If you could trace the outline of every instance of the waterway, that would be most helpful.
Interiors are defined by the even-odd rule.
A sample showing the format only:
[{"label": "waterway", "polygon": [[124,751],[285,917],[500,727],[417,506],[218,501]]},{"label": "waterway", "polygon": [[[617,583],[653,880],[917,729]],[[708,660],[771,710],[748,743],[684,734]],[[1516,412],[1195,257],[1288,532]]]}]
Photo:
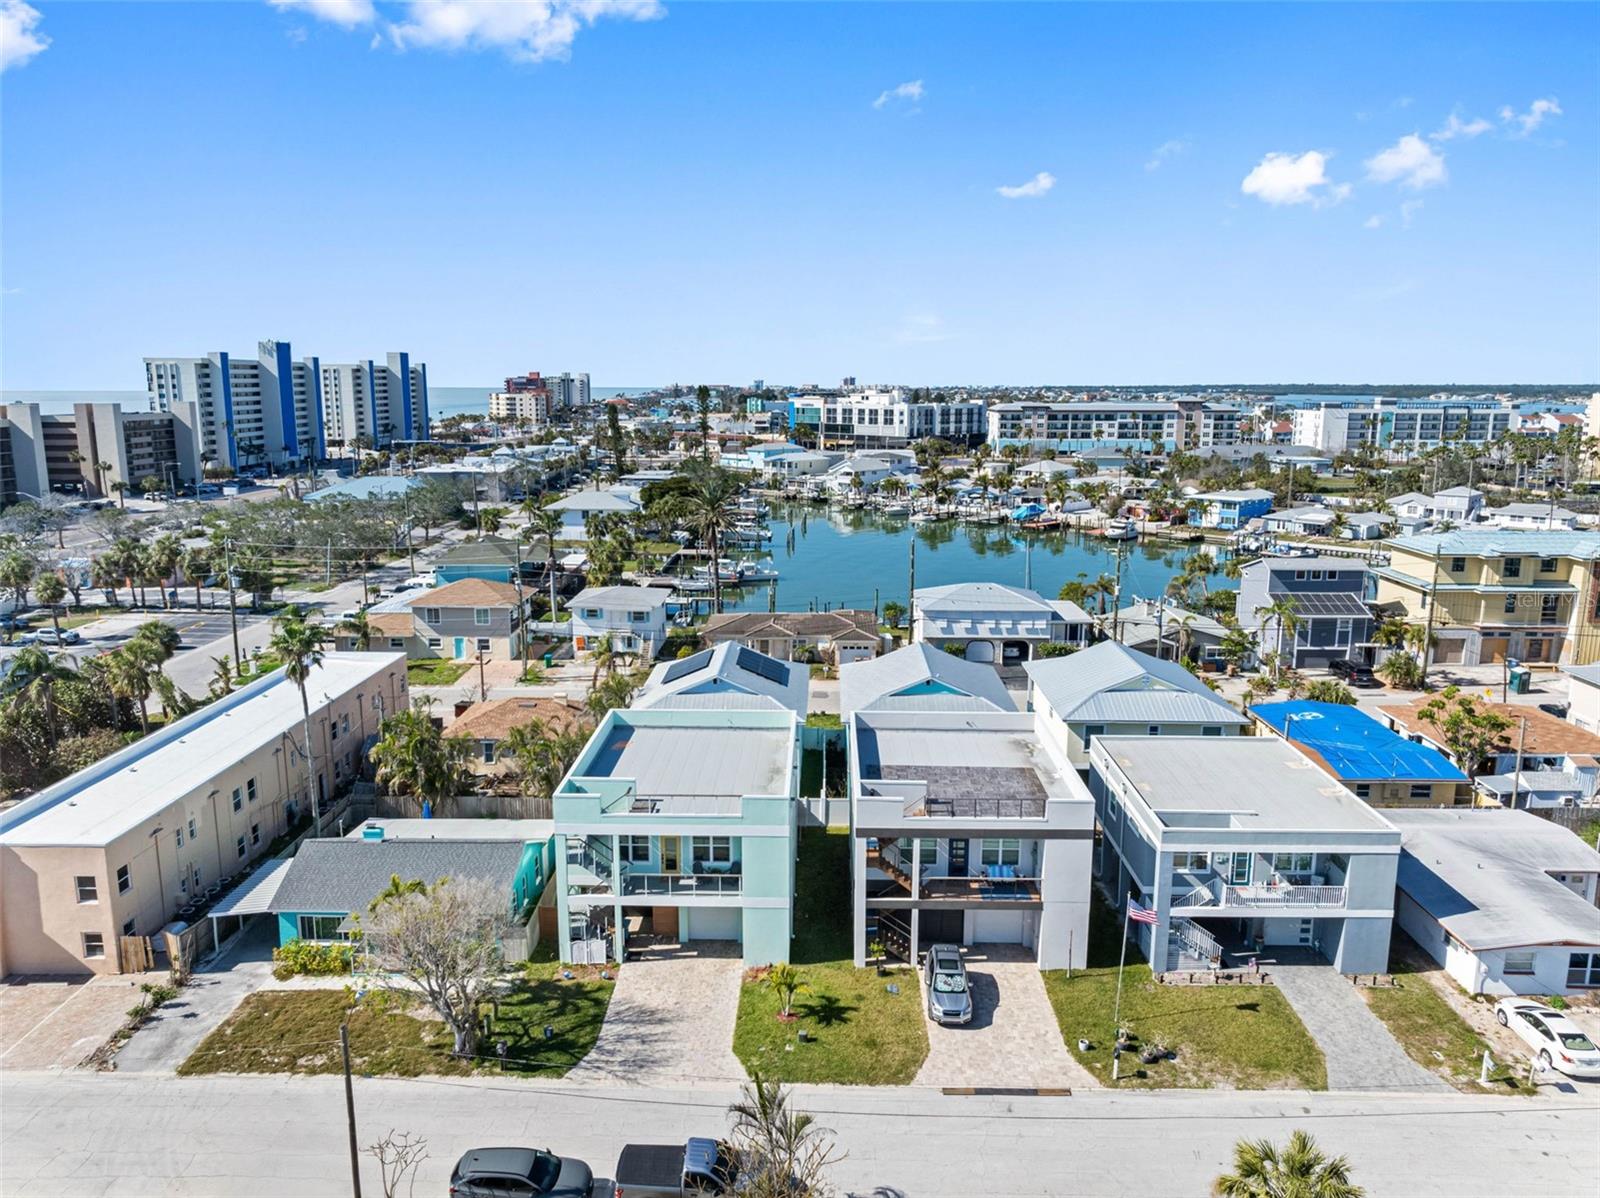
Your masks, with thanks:
[{"label": "waterway", "polygon": [[[913,541],[917,588],[985,580],[1030,588],[1052,599],[1065,582],[1117,574],[1120,562],[1123,601],[1161,596],[1168,582],[1203,545],[1180,544],[1149,538],[1134,542],[1111,542],[1073,530],[1031,532],[1005,525],[962,524],[950,521],[912,526],[908,520],[867,511],[847,511],[812,505],[774,506],[767,552],[740,556],[770,556],[780,575],[774,596],[767,583],[724,594],[724,610],[824,610],[845,607],[867,609],[893,600],[905,603],[909,587]],[[1216,585],[1234,587],[1219,574],[1213,578]],[[1212,549],[1220,562],[1227,550]]]}]

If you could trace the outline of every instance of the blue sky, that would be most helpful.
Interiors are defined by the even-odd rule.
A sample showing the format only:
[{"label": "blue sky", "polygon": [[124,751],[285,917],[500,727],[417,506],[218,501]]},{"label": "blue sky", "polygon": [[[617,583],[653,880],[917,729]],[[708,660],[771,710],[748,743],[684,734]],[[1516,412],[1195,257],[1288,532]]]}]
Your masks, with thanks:
[{"label": "blue sky", "polygon": [[169,4],[0,2],[7,65],[0,82],[0,378],[6,388],[141,388],[143,355],[249,350],[265,336],[338,361],[404,347],[427,360],[435,384],[485,384],[522,369],[588,370],[600,385],[707,380],[1174,383],[1199,381],[1576,382],[1600,377],[1600,6],[745,4],[601,0],[598,20],[537,6],[340,0]]}]

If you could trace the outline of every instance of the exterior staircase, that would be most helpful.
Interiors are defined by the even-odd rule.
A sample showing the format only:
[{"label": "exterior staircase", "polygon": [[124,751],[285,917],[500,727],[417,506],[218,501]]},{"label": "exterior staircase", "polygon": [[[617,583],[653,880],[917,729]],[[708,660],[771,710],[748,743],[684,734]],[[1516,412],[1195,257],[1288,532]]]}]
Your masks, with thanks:
[{"label": "exterior staircase", "polygon": [[916,960],[911,945],[909,921],[895,913],[880,911],[875,914],[869,913],[869,921],[867,929],[867,940],[869,945],[875,940],[881,941],[888,956],[913,964]]},{"label": "exterior staircase", "polygon": [[609,843],[602,837],[591,836],[581,839],[570,837],[566,840],[569,893],[610,893],[614,857]]},{"label": "exterior staircase", "polygon": [[1173,917],[1170,921],[1166,970],[1170,972],[1198,971],[1208,969],[1223,957],[1220,943],[1194,921],[1181,917]]}]

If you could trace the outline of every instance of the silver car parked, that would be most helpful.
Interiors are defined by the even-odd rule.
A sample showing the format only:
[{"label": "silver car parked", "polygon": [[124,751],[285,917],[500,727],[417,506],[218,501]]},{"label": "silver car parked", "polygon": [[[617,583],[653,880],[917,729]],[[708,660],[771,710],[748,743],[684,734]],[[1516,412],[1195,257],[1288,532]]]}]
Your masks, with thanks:
[{"label": "silver car parked", "polygon": [[966,970],[957,946],[950,944],[935,944],[928,949],[924,962],[924,980],[926,986],[929,1018],[938,1023],[966,1024],[972,1019],[973,1007]]}]

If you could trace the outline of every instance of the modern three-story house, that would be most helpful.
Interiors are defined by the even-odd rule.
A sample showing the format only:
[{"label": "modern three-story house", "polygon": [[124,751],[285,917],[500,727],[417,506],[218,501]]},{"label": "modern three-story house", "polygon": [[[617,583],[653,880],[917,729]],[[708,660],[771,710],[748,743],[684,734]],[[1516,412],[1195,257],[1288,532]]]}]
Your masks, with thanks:
[{"label": "modern three-story house", "polygon": [[[1331,660],[1356,657],[1370,644],[1375,621],[1364,599],[1367,576],[1363,562],[1333,556],[1304,558],[1268,556],[1254,561],[1241,572],[1236,612],[1240,627],[1256,634],[1260,653],[1281,653],[1285,664],[1295,669],[1326,666]],[[1293,617],[1284,619],[1274,613],[1274,604],[1292,605]]]}]

